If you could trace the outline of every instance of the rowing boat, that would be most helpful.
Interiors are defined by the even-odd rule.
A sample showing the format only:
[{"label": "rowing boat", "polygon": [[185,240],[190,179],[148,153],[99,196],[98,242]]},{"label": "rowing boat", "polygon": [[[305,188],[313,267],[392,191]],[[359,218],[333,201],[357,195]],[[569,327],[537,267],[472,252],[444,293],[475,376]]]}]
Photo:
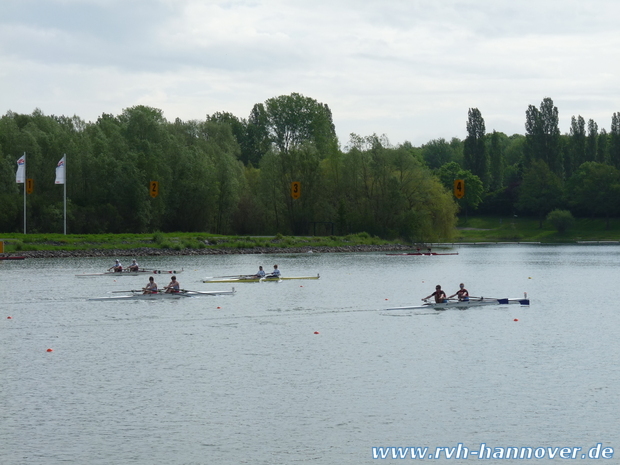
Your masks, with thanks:
[{"label": "rowing boat", "polygon": [[309,276],[287,277],[270,277],[260,278],[253,276],[241,276],[237,277],[217,278],[204,278],[202,281],[205,283],[246,283],[269,282],[279,282],[285,280],[315,280],[320,278],[319,273],[315,276]]},{"label": "rowing boat", "polygon": [[0,256],[0,260],[23,260],[27,257],[23,256],[16,256],[12,255],[10,256]]},{"label": "rowing boat", "polygon": [[78,274],[74,276],[81,277],[110,276],[120,277],[121,276],[141,276],[147,274],[178,274],[183,272],[183,269],[179,270],[159,270],[141,269],[136,271],[125,270],[118,272],[112,271],[108,271],[101,273]]},{"label": "rowing boat", "polygon": [[227,295],[234,295],[236,291],[233,287],[231,291],[203,291],[181,290],[180,292],[172,293],[159,292],[155,294],[143,294],[143,290],[118,291],[120,292],[127,293],[127,295],[89,298],[90,301],[107,301],[130,300],[156,300],[179,299],[190,297],[210,296]]},{"label": "rowing boat", "polygon": [[471,298],[467,301],[449,301],[444,303],[426,302],[420,306],[414,306],[396,307],[385,309],[386,310],[412,310],[427,309],[444,310],[450,308],[464,309],[479,306],[498,305],[517,304],[523,306],[529,306],[530,302],[526,295],[523,299],[515,298],[486,298],[482,297],[478,298]]}]

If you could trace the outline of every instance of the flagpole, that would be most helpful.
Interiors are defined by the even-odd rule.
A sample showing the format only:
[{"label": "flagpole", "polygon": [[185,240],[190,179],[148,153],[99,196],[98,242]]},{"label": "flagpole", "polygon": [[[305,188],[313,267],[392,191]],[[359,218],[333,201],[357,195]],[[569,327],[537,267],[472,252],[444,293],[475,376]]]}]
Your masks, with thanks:
[{"label": "flagpole", "polygon": [[26,173],[26,159],[25,161],[26,152],[24,152],[24,172],[23,193],[23,208],[24,216],[23,220],[24,226],[24,234],[26,234],[26,186],[27,182]]},{"label": "flagpole", "polygon": [[67,188],[66,163],[66,154],[63,154],[64,158],[65,158],[64,167],[65,174],[64,187],[64,235],[68,234],[67,233],[67,198],[66,194]]}]

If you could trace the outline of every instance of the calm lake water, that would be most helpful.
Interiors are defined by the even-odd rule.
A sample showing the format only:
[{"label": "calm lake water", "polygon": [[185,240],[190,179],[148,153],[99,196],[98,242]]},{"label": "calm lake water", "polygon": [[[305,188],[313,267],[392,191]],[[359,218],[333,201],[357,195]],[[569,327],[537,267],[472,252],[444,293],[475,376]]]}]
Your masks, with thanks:
[{"label": "calm lake water", "polygon": [[[460,246],[456,256],[391,256],[380,253],[210,256],[139,259],[141,265],[156,269],[185,269],[178,276],[183,288],[201,290],[229,290],[233,285],[201,283],[203,277],[255,272],[260,264],[268,271],[277,263],[285,276],[321,275],[321,280],[237,285],[235,296],[203,297],[160,302],[90,301],[86,298],[144,286],[148,276],[77,278],[75,274],[100,272],[112,265],[113,259],[53,259],[0,262],[0,280],[3,298],[0,316],[0,464],[23,464],[354,464],[375,463],[372,447],[455,447],[459,444],[476,451],[482,442],[489,447],[582,447],[578,456],[600,443],[603,447],[620,448],[620,380],[619,305],[613,303],[613,290],[618,283],[619,245],[581,246],[505,245],[501,246]],[[384,311],[389,307],[417,304],[439,284],[451,295],[463,281],[473,296],[520,297],[527,291],[532,306],[497,306],[445,311]],[[168,275],[155,278],[161,287],[169,282]],[[431,463],[455,463],[441,457]],[[510,458],[496,463],[524,463]],[[614,462],[584,459],[581,463]]]}]

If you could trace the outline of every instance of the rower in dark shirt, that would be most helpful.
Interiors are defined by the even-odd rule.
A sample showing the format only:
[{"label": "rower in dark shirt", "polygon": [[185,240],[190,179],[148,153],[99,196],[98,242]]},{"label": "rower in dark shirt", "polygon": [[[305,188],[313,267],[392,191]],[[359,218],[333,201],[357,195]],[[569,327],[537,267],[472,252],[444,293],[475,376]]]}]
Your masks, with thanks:
[{"label": "rower in dark shirt", "polygon": [[426,300],[432,297],[435,297],[435,302],[438,303],[446,303],[447,301],[446,293],[442,290],[440,285],[436,285],[436,291],[430,295],[422,299],[422,300]]},{"label": "rower in dark shirt", "polygon": [[457,296],[459,301],[469,301],[469,294],[463,283],[460,283],[459,288],[459,290],[454,294],[447,298],[449,299],[455,296]]}]

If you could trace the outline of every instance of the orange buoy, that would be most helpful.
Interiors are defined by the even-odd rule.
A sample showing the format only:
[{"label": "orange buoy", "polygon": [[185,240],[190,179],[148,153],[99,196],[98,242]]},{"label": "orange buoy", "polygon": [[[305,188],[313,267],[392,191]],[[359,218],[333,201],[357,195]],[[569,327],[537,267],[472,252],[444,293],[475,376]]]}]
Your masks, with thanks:
[{"label": "orange buoy", "polygon": [[49,348],[48,347],[47,352],[53,352],[53,349]]}]

